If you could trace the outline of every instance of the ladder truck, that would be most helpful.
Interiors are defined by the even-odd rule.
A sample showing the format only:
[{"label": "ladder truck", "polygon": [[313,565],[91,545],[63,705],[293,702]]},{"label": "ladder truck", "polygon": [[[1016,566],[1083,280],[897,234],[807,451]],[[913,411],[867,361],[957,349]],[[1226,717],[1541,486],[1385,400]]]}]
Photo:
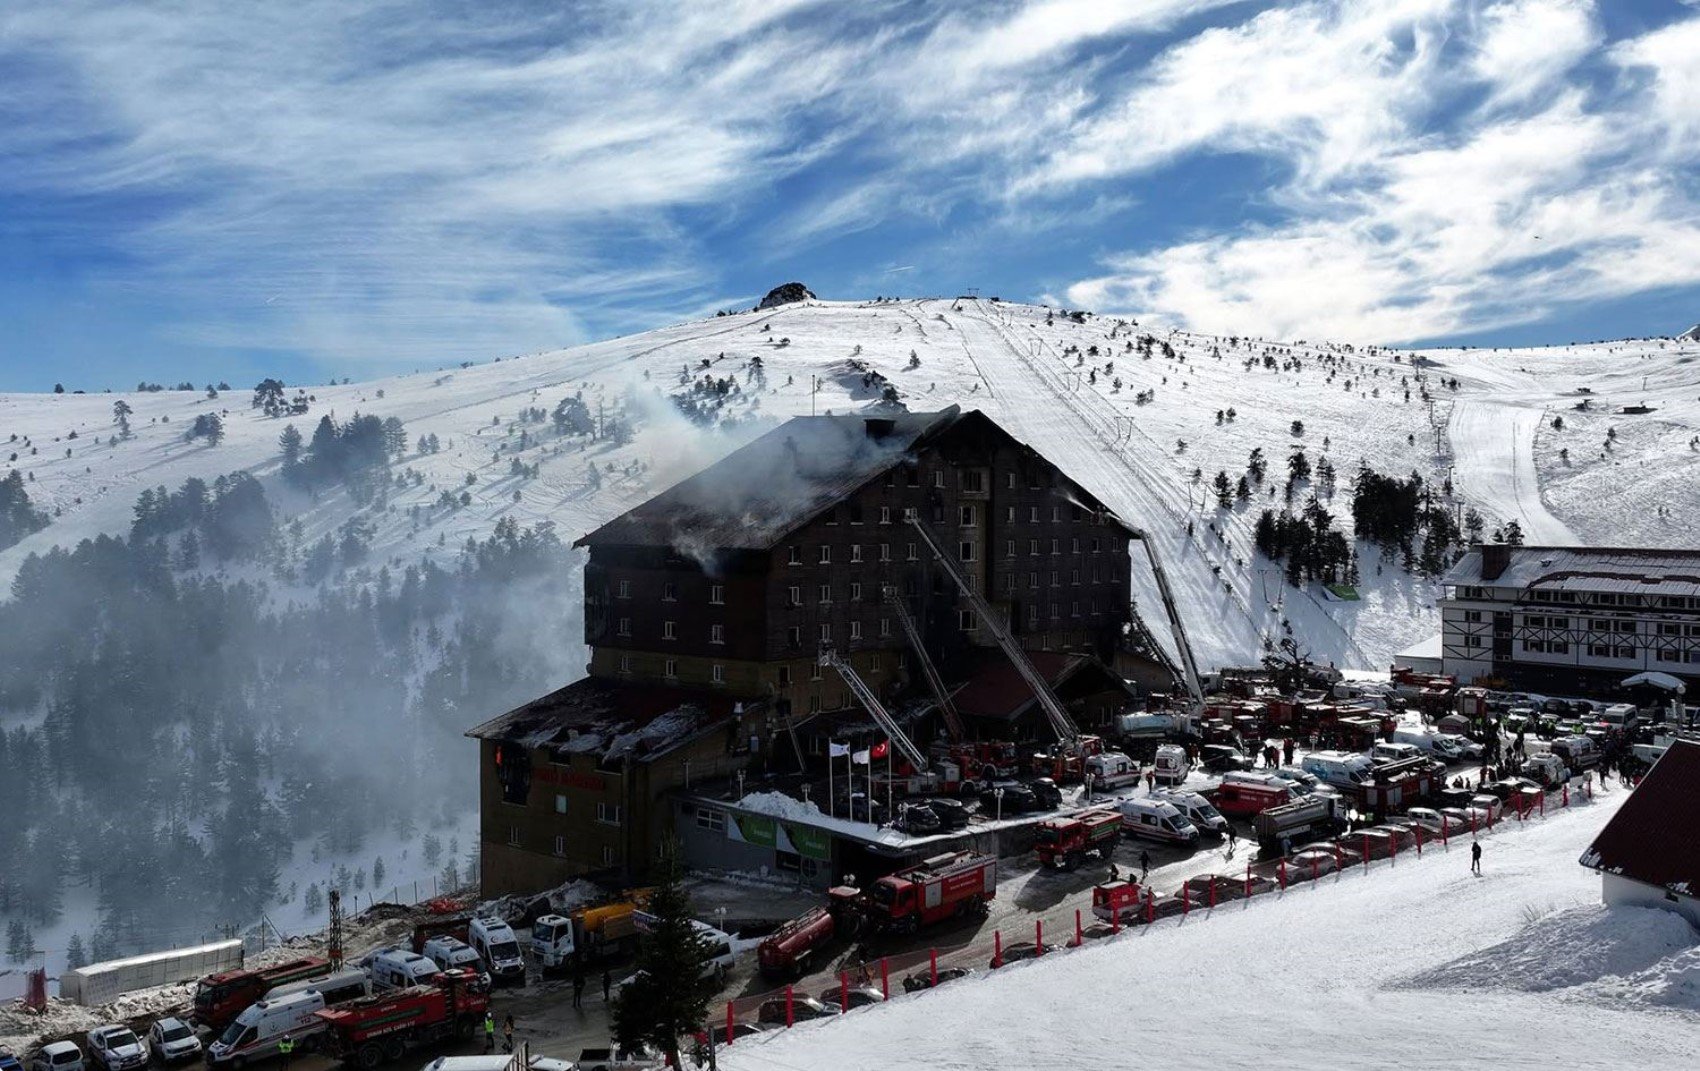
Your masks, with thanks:
[{"label": "ladder truck", "polygon": [[821,649],[818,659],[820,665],[835,670],[845,682],[857,699],[886,734],[917,775],[907,783],[907,791],[914,793],[936,793],[942,790],[954,790],[960,781],[960,775],[953,764],[946,764],[942,770],[934,770],[926,755],[917,747],[883,705],[877,696],[850,664],[840,658],[829,645]]},{"label": "ladder truck", "polygon": [[935,744],[931,750],[935,758],[945,758],[957,764],[965,781],[979,779],[988,781],[1015,776],[1020,770],[1014,745],[1006,741],[976,741],[969,739],[966,727],[954,702],[925,647],[921,634],[900,593],[894,585],[885,585],[881,595],[894,611],[915,655],[945,723],[948,745],[942,748]]},{"label": "ladder truck", "polygon": [[1203,692],[1195,658],[1187,636],[1183,621],[1155,544],[1145,530],[1124,523],[1133,539],[1141,543],[1149,560],[1163,606],[1180,656],[1184,682],[1189,695],[1188,712],[1195,720],[1202,715],[1204,703]]},{"label": "ladder truck", "polygon": [[1083,766],[1085,757],[1102,749],[1099,737],[1083,735],[1045,679],[1035,668],[1002,619],[975,589],[952,554],[947,551],[916,512],[911,511],[906,519],[912,525],[993,635],[997,643],[1032,690],[1061,746],[1062,752],[1052,775],[1084,776]]}]

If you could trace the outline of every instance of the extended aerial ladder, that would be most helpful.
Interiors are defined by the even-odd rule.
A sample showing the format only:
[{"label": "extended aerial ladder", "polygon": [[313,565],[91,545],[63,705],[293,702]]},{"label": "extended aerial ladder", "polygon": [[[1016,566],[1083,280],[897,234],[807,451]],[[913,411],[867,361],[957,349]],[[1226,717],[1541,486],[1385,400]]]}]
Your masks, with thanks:
[{"label": "extended aerial ladder", "polygon": [[1079,746],[1082,734],[1044,678],[1034,667],[1001,618],[975,589],[953,556],[943,547],[916,513],[912,512],[905,518],[917,531],[993,635],[999,645],[1034,693],[1051,727],[1061,742],[1068,747]]},{"label": "extended aerial ladder", "polygon": [[967,735],[965,726],[945,685],[925,647],[921,635],[898,590],[894,585],[885,585],[882,592],[883,599],[892,606],[897,615],[901,626],[914,652],[946,726],[948,736],[953,743],[965,741]]},{"label": "extended aerial ladder", "polygon": [[873,691],[847,662],[840,658],[831,647],[823,647],[818,658],[819,664],[836,670],[859,701],[902,754],[917,771],[924,774],[929,771],[929,760],[911,740],[885,708]]},{"label": "extended aerial ladder", "polygon": [[1194,655],[1187,636],[1181,615],[1156,548],[1148,533],[1143,530],[1129,526],[1128,530],[1134,539],[1142,544],[1150,562],[1159,593],[1180,657],[1185,685],[1189,694],[1189,712],[1196,717],[1202,713],[1204,702],[1202,687]]}]

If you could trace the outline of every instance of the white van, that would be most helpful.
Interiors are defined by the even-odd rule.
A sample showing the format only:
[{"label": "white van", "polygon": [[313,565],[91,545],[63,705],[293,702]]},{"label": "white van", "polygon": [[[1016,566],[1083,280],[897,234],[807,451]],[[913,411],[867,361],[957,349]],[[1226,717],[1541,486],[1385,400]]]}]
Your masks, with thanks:
[{"label": "white van", "polygon": [[1450,735],[1420,730],[1398,729],[1393,734],[1394,742],[1412,745],[1420,751],[1449,762],[1460,760],[1464,757],[1454,738]]},{"label": "white van", "polygon": [[1363,755],[1338,751],[1318,751],[1304,757],[1300,765],[1303,770],[1311,774],[1323,783],[1343,788],[1351,788],[1371,780],[1373,767],[1369,759]]},{"label": "white van", "polygon": [[734,965],[733,936],[699,920],[692,920],[693,926],[707,944],[704,972],[723,979]]},{"label": "white van", "polygon": [[[509,1071],[514,1062],[513,1056],[497,1055],[475,1055],[471,1056],[449,1056],[436,1058],[425,1065],[422,1071]],[[529,1062],[530,1071],[574,1071],[574,1064],[570,1061],[543,1056],[533,1055]]]},{"label": "white van", "polygon": [[329,975],[280,985],[267,991],[261,999],[265,1001],[277,1001],[283,998],[310,991],[319,992],[325,999],[327,1007],[371,994],[370,976],[363,970],[351,967]]},{"label": "white van", "polygon": [[1599,714],[1599,720],[1607,728],[1626,732],[1634,729],[1639,721],[1638,709],[1634,704],[1619,703],[1608,706]]},{"label": "white van", "polygon": [[206,1060],[209,1066],[228,1065],[234,1066],[277,1055],[279,1041],[287,1036],[299,1043],[323,1032],[328,1024],[314,1014],[327,1006],[325,997],[314,989],[273,1000],[262,999],[243,1011],[206,1050]]},{"label": "white van", "polygon": [[1175,786],[1183,783],[1190,772],[1191,766],[1185,747],[1177,745],[1160,745],[1155,751],[1154,778],[1157,783],[1169,786]]},{"label": "white van", "polygon": [[439,965],[429,957],[399,948],[390,948],[378,951],[371,957],[367,967],[374,986],[378,991],[400,989],[425,984],[440,971]]},{"label": "white van", "polygon": [[494,983],[512,983],[524,985],[526,980],[525,965],[516,935],[507,923],[495,918],[473,918],[468,927],[468,944],[481,958]]},{"label": "white van", "polygon": [[1128,835],[1162,842],[1195,845],[1200,837],[1199,829],[1172,803],[1148,797],[1122,799],[1118,805],[1123,833]]},{"label": "white van", "polygon": [[1136,784],[1141,780],[1141,765],[1122,752],[1109,751],[1086,758],[1085,769],[1093,790],[1101,792]]},{"label": "white van", "polygon": [[1375,744],[1370,753],[1370,761],[1377,766],[1419,757],[1423,754],[1422,750],[1414,744],[1406,742],[1380,742]]},{"label": "white van", "polygon": [[422,947],[422,954],[443,970],[454,968],[465,968],[478,973],[483,973],[483,963],[476,951],[463,941],[452,935],[440,935],[426,941]]},{"label": "white van", "polygon": [[1148,798],[1170,803],[1202,832],[1221,836],[1227,833],[1229,826],[1227,819],[1202,795],[1196,792],[1172,789],[1161,789],[1151,794]]}]

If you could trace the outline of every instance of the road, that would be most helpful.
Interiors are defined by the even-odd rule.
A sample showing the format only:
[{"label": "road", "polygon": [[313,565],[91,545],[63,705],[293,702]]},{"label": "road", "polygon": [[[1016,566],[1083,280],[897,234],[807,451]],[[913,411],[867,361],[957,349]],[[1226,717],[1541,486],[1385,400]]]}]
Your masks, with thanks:
[{"label": "road", "polygon": [[1541,498],[1539,480],[1533,457],[1534,436],[1544,413],[1528,406],[1494,401],[1461,399],[1455,402],[1447,432],[1455,454],[1454,487],[1469,499],[1486,504],[1492,512],[1518,521],[1527,543],[1537,545],[1573,545],[1579,541],[1574,533],[1547,509]]}]

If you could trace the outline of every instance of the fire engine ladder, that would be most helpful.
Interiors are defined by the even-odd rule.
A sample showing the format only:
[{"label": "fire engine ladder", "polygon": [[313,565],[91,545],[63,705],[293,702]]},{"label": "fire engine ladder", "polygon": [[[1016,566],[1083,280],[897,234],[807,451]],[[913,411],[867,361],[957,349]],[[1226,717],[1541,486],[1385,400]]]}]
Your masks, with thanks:
[{"label": "fire engine ladder", "polygon": [[839,658],[831,647],[822,647],[818,660],[820,665],[835,669],[844,680],[858,700],[890,738],[901,753],[920,772],[927,772],[929,765],[927,758],[910,739],[851,665]]},{"label": "fire engine ladder", "polygon": [[1195,659],[1186,633],[1184,624],[1157,549],[1145,530],[1130,527],[1131,536],[1143,545],[1151,565],[1162,603],[1172,631],[1184,671],[1183,678],[1190,697],[1191,712],[1196,716],[1203,711],[1204,697]]},{"label": "fire engine ladder", "polygon": [[1074,745],[1081,736],[1079,728],[1067,713],[1047,682],[1032,665],[1025,652],[1009,631],[1003,620],[974,588],[951,553],[946,551],[918,515],[911,512],[907,518],[969,601],[980,618],[992,632],[998,644],[1034,693],[1053,730],[1065,745]]},{"label": "fire engine ladder", "polygon": [[919,630],[904,604],[901,596],[894,585],[886,585],[881,595],[894,608],[901,626],[915,653],[922,671],[945,722],[949,737],[952,742],[959,742],[966,739],[965,726],[932,660],[926,651]]}]

